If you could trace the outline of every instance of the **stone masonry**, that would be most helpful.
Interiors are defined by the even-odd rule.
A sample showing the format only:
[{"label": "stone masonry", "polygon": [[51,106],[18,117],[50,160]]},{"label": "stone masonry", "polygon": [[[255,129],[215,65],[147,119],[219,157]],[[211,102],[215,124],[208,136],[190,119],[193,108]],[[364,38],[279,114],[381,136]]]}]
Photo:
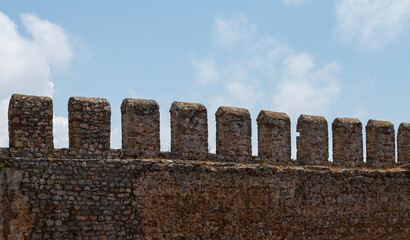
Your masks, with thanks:
[{"label": "stone masonry", "polygon": [[248,239],[407,239],[410,234],[410,172],[408,159],[409,125],[404,123],[400,125],[397,139],[399,162],[394,160],[395,128],[390,122],[370,120],[366,127],[367,163],[350,164],[360,160],[361,128],[358,119],[336,119],[332,125],[335,162],[328,162],[328,134],[326,118],[303,115],[298,119],[297,130],[301,133],[297,140],[298,162],[281,162],[280,156],[288,155],[290,150],[289,118],[285,114],[262,111],[257,118],[260,150],[258,156],[251,156],[251,119],[248,110],[221,106],[216,113],[217,153],[206,153],[206,158],[187,157],[181,153],[195,149],[203,149],[198,140],[186,142],[184,136],[207,134],[205,107],[196,104],[176,103],[171,108],[172,128],[179,133],[183,150],[159,153],[154,157],[150,156],[159,146],[159,120],[158,105],[154,101],[130,99],[124,100],[122,108],[125,142],[124,149],[109,149],[110,105],[106,99],[72,97],[69,102],[70,148],[54,149],[52,143],[52,103],[50,98],[18,95],[13,95],[9,109],[10,148],[0,148],[0,240],[59,239]]},{"label": "stone masonry", "polygon": [[249,161],[252,155],[251,140],[251,119],[249,111],[247,109],[230,107],[219,107],[215,115],[216,117],[216,153],[225,156],[226,160],[230,160],[238,162],[244,162]]},{"label": "stone masonry", "polygon": [[22,151],[30,152],[32,157],[38,157],[51,156],[54,149],[53,138],[53,108],[52,99],[48,97],[29,96],[25,95],[13,94],[10,100],[8,112],[9,126],[9,146],[18,154],[22,154]]},{"label": "stone masonry", "polygon": [[262,157],[262,156],[267,158],[270,164],[277,164],[284,165],[290,163],[291,155],[291,131],[290,120],[289,116],[285,113],[281,113],[262,110],[259,114],[257,118],[258,128],[258,155]]},{"label": "stone masonry", "polygon": [[172,103],[170,110],[171,124],[171,151],[177,154],[184,159],[198,159],[200,160],[206,158],[208,151],[208,134],[207,111],[204,105],[197,103],[175,102]]},{"label": "stone masonry", "polygon": [[363,144],[362,127],[362,123],[356,118],[337,118],[332,122],[333,144],[333,164],[348,167],[355,167],[363,165]]},{"label": "stone masonry", "polygon": [[401,123],[398,130],[397,141],[397,142],[398,162],[403,163],[410,163],[410,123]]},{"label": "stone masonry", "polygon": [[325,118],[320,116],[301,115],[298,119],[297,126],[297,130],[300,134],[297,138],[297,159],[300,163],[304,164],[313,165],[328,165],[328,126],[327,122]]},{"label": "stone masonry", "polygon": [[152,100],[137,99],[125,98],[122,103],[121,107],[122,139],[122,148],[134,151],[136,156],[145,157],[154,157],[159,156],[160,150],[160,129],[159,106],[156,101]]},{"label": "stone masonry", "polygon": [[71,97],[68,103],[69,133],[69,144],[70,148],[83,149],[88,149],[102,151],[110,149],[110,126],[111,108],[108,100],[101,98]]},{"label": "stone masonry", "polygon": [[26,159],[14,158],[8,160],[0,177],[0,188],[2,200],[0,204],[1,239],[15,240],[26,239],[304,239],[407,239],[410,233],[409,202],[410,171],[403,169],[376,171],[369,171],[365,169],[311,169],[307,167],[284,167],[259,164],[215,163],[198,161],[137,159],[123,160],[118,159],[108,160],[81,159],[77,160],[41,159]]},{"label": "stone masonry", "polygon": [[391,166],[395,163],[395,135],[394,126],[391,122],[385,121],[373,120],[369,120],[366,126],[366,151],[367,155],[366,158],[368,166],[376,167]]}]

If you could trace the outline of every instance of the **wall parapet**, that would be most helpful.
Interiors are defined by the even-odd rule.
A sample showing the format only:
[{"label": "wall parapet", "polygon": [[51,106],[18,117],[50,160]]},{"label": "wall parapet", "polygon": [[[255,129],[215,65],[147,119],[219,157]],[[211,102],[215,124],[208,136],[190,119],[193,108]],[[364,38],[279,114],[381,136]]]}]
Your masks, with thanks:
[{"label": "wall parapet", "polygon": [[170,109],[171,127],[171,152],[160,152],[159,104],[153,100],[126,98],[121,105],[122,139],[122,149],[110,149],[111,108],[108,100],[100,98],[71,97],[68,102],[69,128],[69,148],[54,149],[52,125],[53,107],[51,98],[14,94],[10,100],[9,109],[9,123],[10,147],[1,149],[0,155],[10,157],[52,158],[63,159],[101,159],[158,158],[200,160],[220,162],[259,163],[279,165],[307,165],[355,167],[365,166],[377,168],[386,168],[409,163],[410,123],[402,123],[397,131],[398,163],[395,159],[396,141],[394,127],[390,122],[373,120],[369,120],[366,127],[367,162],[363,162],[363,131],[361,122],[357,119],[345,118],[336,118],[332,124],[333,148],[333,162],[329,161],[329,137],[327,120],[320,116],[300,115],[297,124],[297,130],[300,134],[297,138],[297,161],[292,160],[290,156],[291,150],[290,117],[285,113],[280,113],[264,110],[260,112],[256,120],[258,125],[258,156],[252,156],[251,135],[251,115],[247,109],[231,107],[221,107],[215,112],[216,124],[216,154],[208,152],[208,120],[206,107],[198,103],[173,102]]}]

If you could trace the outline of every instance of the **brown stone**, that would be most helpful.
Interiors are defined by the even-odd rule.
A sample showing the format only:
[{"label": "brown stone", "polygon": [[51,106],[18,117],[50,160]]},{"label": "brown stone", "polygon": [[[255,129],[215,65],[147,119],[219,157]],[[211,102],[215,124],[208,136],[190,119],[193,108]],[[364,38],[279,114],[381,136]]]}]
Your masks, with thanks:
[{"label": "brown stone", "polygon": [[367,152],[366,160],[367,160],[366,164],[369,166],[375,167],[390,166],[394,164],[395,160],[395,135],[394,126],[390,121],[369,120],[366,126],[366,154]]},{"label": "brown stone", "polygon": [[147,157],[155,157],[159,155],[160,151],[160,129],[159,106],[157,102],[153,100],[135,99],[127,98],[123,100],[121,107],[122,137],[122,149],[130,149],[136,151],[138,156]]},{"label": "brown stone", "polygon": [[410,163],[410,123],[401,123],[398,130],[397,141],[397,146],[398,158],[398,162],[403,163]]},{"label": "brown stone", "polygon": [[363,144],[362,127],[362,123],[356,118],[337,118],[332,122],[333,145],[333,164],[348,167],[355,167],[363,165]]},{"label": "brown stone", "polygon": [[173,103],[170,109],[171,123],[171,152],[180,154],[182,158],[202,159],[205,158],[208,152],[208,133],[207,114],[207,110],[204,105],[197,103],[173,102]]},{"label": "brown stone", "polygon": [[32,147],[35,152],[40,152],[44,149],[53,150],[54,146],[52,139],[53,139],[53,105],[51,97],[21,95],[19,94],[13,94],[10,100],[8,112],[9,126],[9,142],[10,148],[23,148]]},{"label": "brown stone", "polygon": [[297,138],[297,160],[303,164],[316,165],[328,165],[328,126],[327,122],[325,118],[320,116],[302,115],[298,119],[297,126],[297,130],[300,134]]},{"label": "brown stone", "polygon": [[252,155],[251,138],[251,119],[249,111],[247,109],[230,107],[219,107],[215,115],[216,117],[216,153],[224,156],[228,162],[230,160],[240,162],[245,162],[249,160]]},{"label": "brown stone", "polygon": [[291,157],[291,135],[290,131],[291,129],[289,116],[285,113],[281,113],[262,110],[259,114],[257,118],[258,128],[258,155],[262,157],[266,157],[271,164],[289,164]]},{"label": "brown stone", "polygon": [[[108,100],[102,98],[70,97],[68,104],[69,130],[69,144],[70,148],[83,149],[88,148],[92,150],[110,150],[110,123],[111,113],[110,104]],[[77,118],[76,116],[82,116],[81,118]]]}]

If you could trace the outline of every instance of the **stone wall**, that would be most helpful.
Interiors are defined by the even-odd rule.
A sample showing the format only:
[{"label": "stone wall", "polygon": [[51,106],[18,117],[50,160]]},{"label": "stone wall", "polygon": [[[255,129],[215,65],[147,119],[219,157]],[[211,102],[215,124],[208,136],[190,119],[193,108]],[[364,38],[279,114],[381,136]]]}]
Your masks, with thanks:
[{"label": "stone wall", "polygon": [[367,154],[366,157],[368,166],[378,167],[382,167],[386,165],[392,165],[395,161],[395,134],[394,127],[392,123],[387,121],[369,120],[366,126],[366,150]]},{"label": "stone wall", "polygon": [[329,153],[328,148],[328,127],[326,119],[323,117],[319,116],[301,115],[298,119],[297,126],[297,130],[300,134],[297,138],[297,157],[298,161],[302,164],[321,165],[327,165]]},{"label": "stone wall", "polygon": [[26,157],[72,159],[109,159],[156,158],[202,160],[218,162],[257,163],[287,165],[331,165],[348,167],[365,166],[377,168],[388,168],[409,162],[409,123],[402,123],[398,129],[397,140],[397,147],[399,161],[395,161],[395,136],[394,127],[390,122],[373,120],[369,120],[366,129],[367,159],[363,163],[363,139],[361,123],[357,119],[339,118],[335,119],[332,125],[334,162],[329,161],[328,130],[327,120],[320,116],[301,115],[298,120],[297,129],[300,135],[297,139],[297,160],[291,159],[290,119],[286,114],[263,110],[256,119],[258,126],[258,154],[252,157],[252,137],[251,128],[252,120],[248,109],[229,107],[220,107],[215,114],[216,122],[216,154],[208,152],[208,120],[206,107],[198,103],[174,102],[170,108],[171,128],[171,152],[160,152],[160,138],[159,107],[156,101],[125,98],[121,106],[122,138],[122,149],[110,149],[111,108],[108,100],[100,98],[71,97],[68,104],[69,128],[69,148],[54,149],[52,127],[52,100],[47,97],[28,96],[15,94],[10,100],[9,113],[10,147],[1,149],[3,157]]},{"label": "stone wall", "polygon": [[159,105],[153,100],[125,99],[121,108],[122,115],[123,149],[110,149],[110,105],[106,99],[72,97],[69,102],[69,148],[54,149],[52,143],[52,102],[50,98],[19,95],[13,95],[9,106],[10,148],[0,148],[0,239],[239,239],[405,239],[409,234],[410,174],[408,160],[409,133],[408,123],[401,124],[397,136],[399,162],[395,162],[395,127],[389,122],[370,120],[366,127],[367,162],[362,164],[363,152],[362,126],[358,120],[338,118],[332,124],[334,163],[328,161],[328,131],[326,118],[303,115],[298,120],[298,161],[290,160],[290,120],[287,114],[263,111],[258,115],[258,156],[251,155],[251,117],[247,109],[222,107],[216,112],[217,154],[207,153],[207,113],[204,105],[175,102],[170,109],[173,147],[170,152],[159,152]]},{"label": "stone wall", "polygon": [[410,163],[410,123],[401,123],[398,130],[397,140],[398,162],[403,163]]},{"label": "stone wall", "polygon": [[0,205],[2,233],[0,239],[405,239],[410,233],[409,203],[410,189],[410,171],[405,169],[378,171],[362,169],[345,170],[341,168],[285,167],[257,164],[216,163],[196,161],[170,160],[97,160],[88,159],[70,160],[13,158],[8,160],[0,176],[2,199]]},{"label": "stone wall", "polygon": [[291,157],[291,133],[290,118],[286,113],[282,113],[267,111],[262,110],[259,114],[257,119],[258,127],[258,155],[262,156],[267,158],[270,164],[276,164],[285,165],[290,163]]},{"label": "stone wall", "polygon": [[362,124],[358,119],[354,118],[337,118],[332,122],[333,144],[333,163],[341,166],[352,167],[359,166],[363,165],[363,147]]},{"label": "stone wall", "polygon": [[160,126],[159,106],[156,101],[152,100],[137,99],[125,98],[122,103],[121,107],[122,139],[122,148],[136,152],[137,156],[144,157],[155,157],[159,155],[160,151]]},{"label": "stone wall", "polygon": [[87,149],[101,151],[110,149],[110,123],[111,111],[110,104],[107,99],[99,98],[71,97],[68,103],[69,135],[69,144],[70,148],[81,149]]},{"label": "stone wall", "polygon": [[50,156],[54,148],[53,139],[53,106],[51,98],[47,97],[29,96],[25,95],[13,94],[10,100],[8,115],[9,120],[8,124],[9,128],[9,140],[10,148],[12,148],[14,153],[19,153],[30,152],[30,156],[37,157]]},{"label": "stone wall", "polygon": [[228,158],[226,159],[238,162],[246,162],[250,160],[252,155],[251,138],[251,119],[249,111],[247,109],[230,107],[220,107],[215,114],[216,118],[216,153]]},{"label": "stone wall", "polygon": [[171,151],[179,155],[183,159],[205,159],[208,152],[208,133],[207,114],[207,110],[204,105],[196,103],[173,102],[170,109],[171,125]]}]

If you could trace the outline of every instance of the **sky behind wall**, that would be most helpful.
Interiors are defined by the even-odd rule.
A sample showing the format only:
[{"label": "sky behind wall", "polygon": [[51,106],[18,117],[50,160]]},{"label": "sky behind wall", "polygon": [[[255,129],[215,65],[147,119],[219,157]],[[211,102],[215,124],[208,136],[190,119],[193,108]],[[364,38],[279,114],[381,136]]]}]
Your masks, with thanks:
[{"label": "sky behind wall", "polygon": [[348,0],[328,1],[324,0],[230,1],[169,1],[1,1],[0,7],[0,146],[8,147],[7,112],[9,97],[14,93],[52,96],[54,105],[54,139],[56,147],[68,147],[67,103],[70,96],[104,97],[112,103],[112,148],[121,148],[120,104],[125,97],[156,99],[160,105],[161,121],[161,149],[167,151],[170,145],[169,109],[173,101],[202,102],[208,109],[210,148],[215,152],[215,112],[220,105],[242,107],[250,110],[252,118],[252,134],[254,154],[257,154],[257,138],[256,117],[261,109],[288,113],[292,123],[293,157],[295,156],[295,125],[299,114],[323,115],[328,120],[329,128],[335,117],[358,117],[366,125],[368,119],[388,120],[394,123],[396,131],[401,122],[410,122],[410,0]]}]

